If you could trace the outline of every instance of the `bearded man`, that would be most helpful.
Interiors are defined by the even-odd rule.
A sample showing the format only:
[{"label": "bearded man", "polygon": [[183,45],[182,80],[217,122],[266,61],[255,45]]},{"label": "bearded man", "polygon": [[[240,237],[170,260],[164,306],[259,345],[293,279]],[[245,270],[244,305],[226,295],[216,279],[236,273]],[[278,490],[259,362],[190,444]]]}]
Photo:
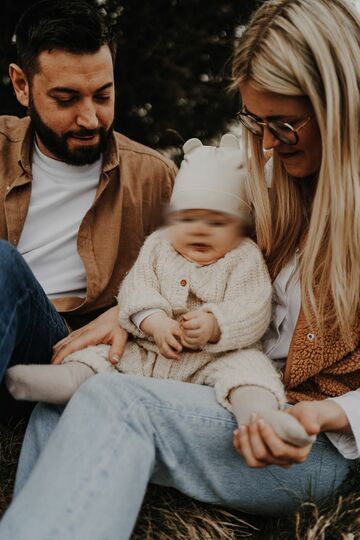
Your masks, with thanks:
[{"label": "bearded man", "polygon": [[145,238],[158,224],[161,206],[169,198],[176,166],[156,152],[113,131],[115,92],[114,74],[115,43],[107,28],[101,11],[84,0],[41,0],[24,13],[15,31],[18,62],[10,65],[9,73],[17,99],[28,110],[28,116],[21,119],[9,116],[0,116],[0,381],[8,367],[17,363],[60,363],[67,354],[91,344],[110,343],[109,361],[121,356],[127,335],[119,326],[115,297],[122,278],[132,265]]}]

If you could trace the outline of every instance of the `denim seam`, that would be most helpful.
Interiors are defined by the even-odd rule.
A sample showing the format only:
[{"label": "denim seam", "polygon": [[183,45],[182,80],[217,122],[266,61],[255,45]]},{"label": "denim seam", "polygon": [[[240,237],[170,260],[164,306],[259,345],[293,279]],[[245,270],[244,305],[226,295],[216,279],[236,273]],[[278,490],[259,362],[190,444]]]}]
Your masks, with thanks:
[{"label": "denim seam", "polygon": [[150,402],[148,403],[140,399],[136,401],[141,403],[148,408],[156,409],[161,411],[162,410],[173,411],[180,415],[184,417],[198,419],[196,418],[203,419],[214,420],[218,422],[224,423],[233,424],[235,420],[235,418],[233,415],[230,419],[221,417],[208,415],[201,413],[196,413],[198,414],[183,411],[175,407],[166,406],[160,405],[155,405]]}]

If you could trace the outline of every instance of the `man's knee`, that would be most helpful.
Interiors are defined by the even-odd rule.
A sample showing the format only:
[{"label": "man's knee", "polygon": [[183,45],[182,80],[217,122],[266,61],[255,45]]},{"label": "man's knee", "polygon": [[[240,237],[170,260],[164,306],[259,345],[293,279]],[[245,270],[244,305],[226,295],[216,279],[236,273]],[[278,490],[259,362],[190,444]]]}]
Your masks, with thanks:
[{"label": "man's knee", "polygon": [[32,274],[30,269],[22,256],[15,247],[8,242],[0,239],[0,281],[2,285],[1,290],[2,294],[4,294],[15,299],[17,295],[17,292],[21,293],[24,287],[27,288],[27,283],[29,278]]},{"label": "man's knee", "polygon": [[12,275],[20,268],[24,265],[24,259],[15,247],[8,242],[0,239],[0,276]]}]

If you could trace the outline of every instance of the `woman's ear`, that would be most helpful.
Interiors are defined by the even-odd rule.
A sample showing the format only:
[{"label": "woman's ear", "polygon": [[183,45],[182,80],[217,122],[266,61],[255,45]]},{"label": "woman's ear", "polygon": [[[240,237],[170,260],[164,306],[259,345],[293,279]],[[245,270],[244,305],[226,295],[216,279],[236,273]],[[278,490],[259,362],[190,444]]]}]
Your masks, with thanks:
[{"label": "woman's ear", "polygon": [[29,83],[28,78],[23,70],[17,64],[11,63],[9,67],[9,76],[11,80],[17,99],[21,105],[28,108],[29,102]]}]

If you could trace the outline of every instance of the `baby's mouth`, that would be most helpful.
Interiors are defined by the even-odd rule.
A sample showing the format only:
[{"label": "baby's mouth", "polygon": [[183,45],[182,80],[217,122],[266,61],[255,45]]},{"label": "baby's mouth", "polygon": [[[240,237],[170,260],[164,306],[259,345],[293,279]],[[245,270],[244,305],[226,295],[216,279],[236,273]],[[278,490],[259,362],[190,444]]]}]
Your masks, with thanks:
[{"label": "baby's mouth", "polygon": [[209,249],[209,245],[204,243],[192,243],[191,246],[194,249],[198,251],[205,251]]}]

